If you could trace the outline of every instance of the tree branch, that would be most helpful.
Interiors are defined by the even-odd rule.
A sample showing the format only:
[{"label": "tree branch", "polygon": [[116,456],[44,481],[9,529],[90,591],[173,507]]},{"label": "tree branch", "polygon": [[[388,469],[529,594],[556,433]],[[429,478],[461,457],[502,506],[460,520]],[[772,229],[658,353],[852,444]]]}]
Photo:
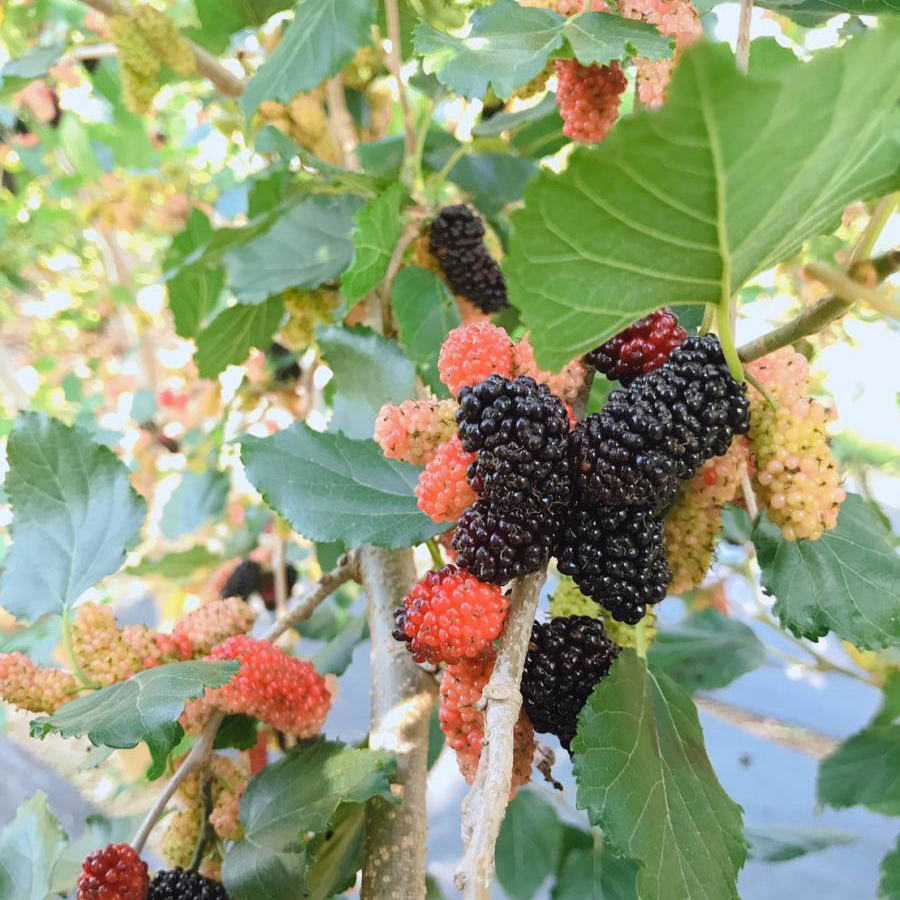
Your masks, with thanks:
[{"label": "tree branch", "polygon": [[357,149],[358,142],[354,123],[346,104],[343,81],[340,74],[327,80],[325,84],[325,91],[331,128],[340,148],[343,167],[355,171],[360,170],[360,161]]},{"label": "tree branch", "polygon": [[206,764],[210,757],[218,730],[226,714],[218,710],[213,710],[200,735],[185,759],[169,781],[145,817],[132,843],[132,847],[140,855],[152,830],[164,811],[166,806],[181,785],[189,775]]},{"label": "tree branch", "polygon": [[[244,82],[223,66],[218,59],[202,48],[185,38],[194,53],[197,71],[208,79],[221,93],[231,97],[239,97],[244,93],[245,87]],[[121,15],[127,13],[127,6],[122,5],[118,0],[82,0],[85,4],[107,16]]]},{"label": "tree branch", "polygon": [[455,874],[455,883],[468,900],[490,900],[495,865],[494,848],[509,799],[512,777],[514,728],[521,709],[522,697],[519,687],[540,593],[546,577],[546,565],[540,571],[515,581],[512,591],[509,617],[499,643],[497,657],[491,677],[483,692],[484,711],[484,744],[473,786],[462,805],[462,831],[466,849]]},{"label": "tree branch", "polygon": [[369,748],[391,751],[398,765],[393,786],[401,802],[398,806],[377,798],[367,806],[361,900],[425,900],[425,858],[427,819],[425,798],[429,721],[436,694],[436,683],[431,676],[415,664],[404,646],[392,638],[394,608],[411,589],[416,579],[412,550],[387,550],[366,546],[360,549],[360,577],[369,601],[369,620],[371,637],[372,703]]},{"label": "tree branch", "polygon": [[900,303],[886,292],[880,291],[861,283],[843,272],[823,263],[812,262],[806,265],[804,270],[806,275],[824,285],[847,303],[861,302],[882,313],[896,318],[900,316]]},{"label": "tree branch", "polygon": [[753,5],[753,0],[740,0],[740,14],[736,44],[735,59],[737,69],[744,74],[748,73],[750,48],[750,33]]},{"label": "tree branch", "polygon": [[402,66],[401,35],[398,0],[385,0],[385,10],[388,35],[391,45],[391,49],[387,60],[388,66],[396,82],[403,119],[405,140],[404,158],[408,161],[414,158],[416,146],[416,134],[406,89],[403,83],[401,70]]}]

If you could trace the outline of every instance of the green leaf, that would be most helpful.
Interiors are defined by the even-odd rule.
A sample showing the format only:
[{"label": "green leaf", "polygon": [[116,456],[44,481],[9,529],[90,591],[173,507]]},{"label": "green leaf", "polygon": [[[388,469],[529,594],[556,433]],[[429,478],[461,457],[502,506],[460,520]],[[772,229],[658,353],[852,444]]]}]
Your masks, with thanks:
[{"label": "green leaf", "polygon": [[528,82],[544,69],[550,53],[562,47],[563,17],[551,10],[521,7],[512,0],[501,1],[476,11],[471,18],[471,32],[463,38],[442,33],[426,23],[420,23],[415,34],[415,52],[423,57],[424,68],[427,73],[434,73],[441,83],[458,94],[467,98],[483,98],[491,86],[499,97],[508,98],[516,88]]},{"label": "green leaf", "polygon": [[338,434],[317,433],[300,422],[267,438],[243,436],[241,457],[248,478],[270,507],[280,513],[297,532],[314,541],[342,541],[350,548],[366,543],[389,548],[407,547],[424,541],[443,531],[443,526],[434,523],[418,510],[414,493],[419,470],[404,463],[385,459],[378,445],[371,440],[355,441]]},{"label": "green leaf", "polygon": [[728,45],[701,43],[684,52],[663,108],[623,119],[598,147],[577,149],[561,176],[545,171],[528,185],[524,206],[512,214],[513,233],[505,267],[513,303],[520,308],[541,365],[554,370],[661,305],[716,302],[735,293],[751,276],[794,254],[808,237],[837,226],[841,211],[851,200],[885,194],[897,186],[896,147],[884,134],[900,88],[889,66],[873,71],[871,59],[893,58],[900,50],[900,26],[888,22],[839,48],[818,53],[810,64],[797,61],[778,76],[763,80],[738,74]]},{"label": "green leaf", "polygon": [[200,376],[206,378],[216,378],[228,365],[244,363],[252,348],[263,349],[268,348],[284,314],[283,303],[279,297],[273,297],[259,305],[236,305],[224,310],[205,328],[196,336],[197,350],[194,357]]},{"label": "green leaf", "polygon": [[242,714],[232,714],[226,716],[216,735],[213,749],[220,749],[233,748],[241,750],[248,750],[254,748],[258,741],[258,735],[257,720],[250,716]]},{"label": "green leaf", "polygon": [[602,838],[597,832],[592,835],[570,826],[565,826],[556,880],[553,887],[552,900],[583,900],[590,897],[600,900],[638,900],[636,884],[638,867],[633,860],[614,856],[604,845]]},{"label": "green leaf", "polygon": [[187,471],[183,475],[181,481],[163,510],[161,529],[167,539],[173,540],[190,533],[206,523],[223,515],[229,488],[229,478],[227,473],[213,470],[202,472]]},{"label": "green leaf", "polygon": [[779,826],[767,825],[759,828],[747,828],[745,833],[749,846],[749,857],[757,861],[774,863],[787,861],[837,846],[846,845],[857,841],[857,835],[841,831],[803,826]]},{"label": "green leaf", "polygon": [[900,15],[900,7],[895,0],[798,0],[760,0],[759,6],[793,18],[809,26],[843,13],[854,15]]},{"label": "green leaf", "polygon": [[521,791],[509,805],[498,836],[496,848],[496,860],[497,876],[504,891],[511,900],[531,900],[545,880],[554,870],[560,843],[562,827],[555,810],[548,802],[532,791]]},{"label": "green leaf", "polygon": [[776,526],[765,516],[761,517],[753,532],[763,586],[776,597],[774,611],[783,625],[797,635],[815,640],[830,632],[862,648],[880,648],[900,644],[900,559],[891,545],[888,532],[875,514],[859,496],[850,494],[842,505],[836,528],[816,541],[787,541]]},{"label": "green leaf", "polygon": [[355,650],[359,643],[369,635],[367,614],[364,612],[349,619],[344,625],[338,634],[316,653],[312,660],[317,671],[322,675],[333,674],[339,676],[343,674],[350,664]]},{"label": "green leaf", "polygon": [[164,264],[164,271],[172,272],[167,281],[167,290],[170,308],[173,314],[176,333],[183,338],[194,337],[215,307],[225,283],[225,273],[221,265],[210,267],[199,261],[182,265],[185,259],[208,244],[214,232],[208,218],[201,210],[193,208],[184,230],[174,238]]},{"label": "green leaf", "polygon": [[128,573],[139,577],[153,575],[175,580],[192,577],[203,570],[219,564],[223,562],[223,558],[202,546],[196,546],[187,550],[170,553],[155,559],[144,559],[138,564],[127,569]]},{"label": "green leaf", "polygon": [[900,779],[896,776],[900,768],[900,724],[871,725],[849,738],[835,752],[820,763],[818,781],[818,796],[820,802],[839,808],[862,805],[884,815],[900,815]]},{"label": "green leaf", "polygon": [[540,171],[534,159],[519,158],[505,154],[484,153],[466,155],[448,172],[448,179],[471,194],[480,211],[489,216],[494,216],[510,203],[520,200],[528,183]]},{"label": "green leaf", "polygon": [[358,47],[369,43],[377,5],[369,0],[302,0],[296,5],[294,17],[273,53],[250,81],[241,104],[249,118],[263,100],[270,100],[286,103],[298,92],[311,90],[321,84],[326,78],[338,72],[352,59]]},{"label": "green leaf", "polygon": [[7,443],[8,472],[4,486],[13,508],[12,543],[0,583],[0,605],[14,616],[35,619],[48,612],[58,612],[107,575],[119,569],[127,550],[136,542],[146,511],[146,503],[130,485],[127,468],[109,449],[94,442],[84,429],[70,426],[40,413],[24,412],[19,417]]},{"label": "green leaf", "polygon": [[310,900],[327,900],[339,892],[351,888],[355,882],[357,873],[362,866],[362,859],[365,817],[365,806],[358,803],[342,803],[330,822],[328,832],[316,837],[309,848],[314,861],[309,869],[306,886]]},{"label": "green leaf", "polygon": [[314,195],[293,206],[276,220],[269,230],[230,250],[225,259],[229,286],[242,304],[257,304],[290,287],[314,288],[337,278],[347,269],[353,258],[352,228],[354,215],[363,202],[361,198],[350,194],[336,195]]},{"label": "green leaf", "polygon": [[402,185],[394,184],[382,194],[370,201],[356,213],[354,220],[353,243],[354,253],[352,266],[344,275],[341,281],[342,292],[349,305],[354,304],[380,283],[387,273],[390,260],[403,228],[403,222],[400,215],[401,206],[407,197]]},{"label": "green leaf", "polygon": [[415,367],[395,343],[363,327],[347,328],[339,326],[328,326],[317,329],[317,339],[325,360],[334,373],[335,389],[331,430],[337,430],[354,439],[370,438],[373,434],[375,417],[384,403],[396,404],[416,396]]},{"label": "green leaf", "polygon": [[452,294],[438,274],[432,271],[413,266],[401,270],[393,281],[391,302],[401,341],[408,355],[418,366],[424,380],[439,396],[448,396],[447,389],[439,379],[437,367],[441,346],[449,331],[461,324],[459,310]]},{"label": "green leaf", "polygon": [[666,676],[649,671],[632,649],[623,650],[608,676],[600,681],[579,716],[578,734],[572,744],[578,808],[587,809],[591,823],[601,828],[611,852],[638,861],[638,894],[641,900],[737,900],[736,878],[746,856],[740,808],[726,795],[709,762],[697,713],[690,696]]},{"label": "green leaf", "polygon": [[899,838],[896,847],[883,858],[880,869],[880,879],[878,889],[877,900],[900,900],[900,840]]},{"label": "green leaf", "polygon": [[394,767],[393,757],[386,752],[352,748],[340,743],[322,740],[310,745],[294,749],[283,759],[265,769],[251,781],[240,803],[245,836],[228,850],[223,867],[223,879],[230,896],[237,900],[294,900],[306,881],[307,858],[302,836],[307,832],[324,833],[341,802],[362,803],[374,796],[392,799],[389,777]]},{"label": "green leaf", "polygon": [[584,65],[608,65],[611,61],[633,56],[654,60],[664,59],[671,56],[674,42],[648,23],[624,18],[606,13],[590,12],[568,19],[563,27],[563,34],[569,42],[577,60]]},{"label": "green leaf", "polygon": [[725,616],[713,609],[707,609],[689,615],[673,626],[662,627],[648,653],[648,659],[653,668],[666,674],[690,693],[724,687],[741,676],[761,666],[766,658],[764,646],[749,626]]},{"label": "green leaf", "polygon": [[51,894],[53,869],[63,853],[67,842],[67,835],[49,807],[46,795],[42,792],[38,792],[19,807],[15,819],[0,832],[0,896],[6,900],[45,900]]},{"label": "green leaf", "polygon": [[63,738],[87,736],[94,745],[121,749],[134,747],[142,741],[146,742],[153,760],[147,775],[151,780],[160,777],[165,770],[168,755],[183,737],[183,730],[178,721],[187,700],[202,695],[205,688],[218,688],[227,683],[238,669],[238,663],[192,661],[167,664],[140,672],[127,680],[80,697],[64,706],[51,716],[38,717],[31,722],[32,736],[42,738],[51,733],[59,733]]},{"label": "green leaf", "polygon": [[227,46],[224,40],[236,32],[248,28],[255,28],[261,26],[273,15],[292,6],[294,0],[193,0],[202,31],[208,40],[219,39]]},{"label": "green leaf", "polygon": [[0,101],[5,101],[11,98],[31,81],[46,75],[51,67],[57,62],[66,48],[66,44],[62,42],[40,47],[36,47],[20,58],[9,60],[0,70]]}]

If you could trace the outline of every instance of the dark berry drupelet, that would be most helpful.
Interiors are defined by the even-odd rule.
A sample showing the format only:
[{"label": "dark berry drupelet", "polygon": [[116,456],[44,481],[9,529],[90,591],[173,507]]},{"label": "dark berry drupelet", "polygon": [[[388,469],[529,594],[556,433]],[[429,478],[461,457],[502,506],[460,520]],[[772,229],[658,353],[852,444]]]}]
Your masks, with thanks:
[{"label": "dark berry drupelet", "polygon": [[220,594],[224,598],[236,596],[246,599],[253,594],[259,592],[262,586],[264,574],[262,566],[258,563],[250,559],[245,559],[231,572]]},{"label": "dark berry drupelet", "polygon": [[588,616],[557,617],[545,624],[535,622],[525,662],[521,686],[525,709],[536,731],[556,735],[565,749],[569,750],[577,729],[577,717],[598,681],[607,675],[621,648],[606,636],[602,621]]},{"label": "dark berry drupelet", "polygon": [[482,582],[501,585],[513,579],[538,571],[549,560],[553,537],[559,528],[560,520],[549,512],[532,513],[502,507],[479,499],[465,511],[454,531],[453,547],[457,554],[457,565],[469,572]]},{"label": "dark berry drupelet", "polygon": [[627,389],[613,391],[605,408],[577,425],[570,439],[573,476],[586,500],[606,506],[635,505],[664,509],[676,497],[681,482],[690,478],[707,459],[726,453],[735,434],[745,434],[749,427],[749,406],[745,387],[732,379],[716,336],[688,338],[659,369],[636,378]]},{"label": "dark berry drupelet", "polygon": [[635,624],[645,615],[648,606],[659,602],[665,598],[672,575],[666,556],[662,516],[650,509],[637,507],[594,507],[582,504],[575,504],[558,535],[554,547],[558,571],[572,577],[582,592],[607,609],[616,621]]},{"label": "dark berry drupelet", "polygon": [[616,380],[625,386],[629,385],[635,378],[658,368],[669,359],[674,349],[685,341],[688,332],[678,323],[678,317],[668,308],[663,308],[638,320],[638,321],[586,355],[585,362],[612,380]]},{"label": "dark berry drupelet", "polygon": [[453,292],[466,298],[484,313],[489,314],[496,312],[508,305],[506,282],[497,262],[490,254],[484,243],[485,230],[481,219],[466,206],[461,204],[443,208],[431,223],[429,234],[429,250],[438,263]]},{"label": "dark berry drupelet", "polygon": [[567,506],[571,492],[568,452],[570,431],[568,418],[563,402],[544,385],[527,376],[510,379],[500,375],[492,375],[478,385],[461,388],[459,395],[460,407],[457,415],[460,439],[465,451],[478,453],[468,473],[469,483],[478,496],[502,506],[530,511],[557,510]]},{"label": "dark berry drupelet", "polygon": [[220,883],[205,877],[196,872],[177,868],[172,870],[159,872],[154,878],[150,885],[148,900],[230,900],[224,886]]}]

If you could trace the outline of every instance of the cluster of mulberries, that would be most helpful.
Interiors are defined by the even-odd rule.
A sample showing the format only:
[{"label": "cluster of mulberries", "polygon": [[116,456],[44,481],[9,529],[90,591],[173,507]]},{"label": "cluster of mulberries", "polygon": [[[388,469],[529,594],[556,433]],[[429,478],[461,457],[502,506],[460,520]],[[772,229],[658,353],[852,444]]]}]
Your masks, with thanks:
[{"label": "cluster of mulberries", "polygon": [[252,716],[284,733],[306,738],[318,734],[330,709],[331,697],[324,679],[315,669],[312,663],[289,656],[273,644],[242,635],[229,638],[212,649],[209,658],[215,660],[239,660],[241,664],[237,673],[225,687],[209,691],[201,698],[188,702],[185,722],[192,723],[202,720],[204,712],[214,707],[230,713],[241,713]]},{"label": "cluster of mulberries", "polygon": [[146,626],[128,625],[122,631],[122,637],[125,642],[137,655],[141,669],[149,669],[168,662],[189,660],[193,655],[194,647],[190,639],[184,635],[167,634],[158,632]]},{"label": "cluster of mulberries", "polygon": [[498,264],[484,244],[485,228],[480,218],[465,205],[460,204],[442,208],[429,227],[429,251],[436,261],[453,292],[466,298],[487,315],[496,312],[508,305],[506,282]]},{"label": "cluster of mulberries", "polygon": [[574,141],[584,143],[595,143],[602,141],[618,119],[622,95],[628,83],[618,61],[603,66],[594,64],[586,66],[573,59],[556,60],[557,88],[557,100],[559,111],[564,123],[563,132]]},{"label": "cluster of mulberries", "polygon": [[824,407],[809,396],[808,364],[804,357],[791,348],[785,348],[752,364],[747,367],[775,398],[778,406],[774,409],[756,389],[751,388],[752,418],[750,438],[756,461],[755,492],[772,520],[781,527],[786,540],[817,539],[836,526],[840,506],[846,496],[838,467],[828,444],[826,429],[828,415]]},{"label": "cluster of mulberries", "polygon": [[255,620],[255,615],[252,609],[237,596],[231,596],[211,601],[201,606],[184,617],[177,623],[173,631],[173,638],[190,641],[196,655],[207,655],[216,646],[229,638],[249,632],[252,628]]},{"label": "cluster of mulberries", "polygon": [[[468,660],[448,666],[441,681],[439,720],[441,730],[446,736],[448,745],[455,751],[460,770],[467,782],[472,783],[476,774],[484,740],[484,712],[477,707],[493,670],[494,658],[488,658]],[[510,796],[530,780],[532,764],[535,749],[534,730],[523,708],[514,729],[513,748],[513,770]]]},{"label": "cluster of mulberries", "polygon": [[568,751],[577,729],[577,717],[598,681],[608,673],[620,649],[606,636],[603,624],[599,619],[586,616],[555,617],[545,624],[535,622],[525,662],[521,686],[525,708],[536,732],[555,734]]},{"label": "cluster of mulberries", "polygon": [[151,881],[147,900],[229,900],[229,896],[221,883],[205,877],[196,872],[179,867],[168,871],[160,871]]},{"label": "cluster of mulberries", "polygon": [[376,418],[374,437],[386,457],[417,465],[425,465],[433,458],[441,444],[449,440],[456,432],[456,402],[452,400],[442,400],[432,397],[424,400],[404,400],[399,406],[384,405]]},{"label": "cluster of mulberries", "polygon": [[479,658],[491,652],[493,641],[501,634],[508,612],[508,598],[499,590],[451,564],[437,571],[431,571],[412,590],[395,612],[394,639],[406,642],[416,662],[457,663],[467,659]]},{"label": "cluster of mulberries", "polygon": [[36,665],[26,656],[19,652],[0,654],[0,698],[17,708],[31,712],[52,714],[75,697],[76,681],[72,675],[62,670],[42,668]]},{"label": "cluster of mulberries", "polygon": [[281,339],[288,349],[295,352],[303,351],[315,341],[316,326],[328,324],[334,321],[334,314],[340,303],[340,294],[336,291],[322,288],[313,290],[293,288],[283,292],[282,301],[289,316],[288,323],[282,327],[280,334]]},{"label": "cluster of mulberries", "polygon": [[665,540],[668,559],[673,573],[670,591],[677,595],[700,585],[711,565],[721,525],[724,504],[736,498],[750,463],[750,446],[746,437],[736,435],[727,453],[707,461],[694,477],[683,486],[681,495],[666,517],[665,528]]}]

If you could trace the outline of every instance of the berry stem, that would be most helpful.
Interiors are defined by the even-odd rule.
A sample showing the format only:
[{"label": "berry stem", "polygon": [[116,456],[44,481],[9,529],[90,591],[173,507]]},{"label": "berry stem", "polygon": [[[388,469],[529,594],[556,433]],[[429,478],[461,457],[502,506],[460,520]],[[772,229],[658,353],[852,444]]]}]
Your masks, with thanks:
[{"label": "berry stem", "polygon": [[166,785],[145,817],[131,845],[136,852],[140,855],[153,828],[164,812],[165,808],[180,786],[192,772],[206,764],[212,752],[217,733],[225,717],[225,713],[214,709],[200,735],[183,762]]},{"label": "berry stem", "polygon": [[208,771],[203,780],[203,797],[202,820],[193,855],[189,868],[190,871],[198,871],[207,847],[213,835],[209,819],[213,804],[212,799],[212,782]]},{"label": "berry stem", "polygon": [[441,555],[440,550],[435,540],[432,538],[425,542],[431,556],[435,568],[440,569],[445,565]]},{"label": "berry stem", "polygon": [[867,287],[835,268],[822,263],[813,262],[806,265],[804,271],[807,276],[814,279],[827,287],[836,295],[848,303],[860,302],[869,306],[885,315],[895,318],[900,318],[900,302],[892,298],[888,292]]},{"label": "berry stem", "polygon": [[747,511],[752,523],[755,524],[759,517],[759,510],[749,473],[745,470],[742,476],[741,487],[742,493]]},{"label": "berry stem", "polygon": [[769,406],[775,411],[778,407],[778,401],[768,388],[754,375],[749,370],[745,370],[744,374],[748,383],[761,394]]},{"label": "berry stem", "polygon": [[641,659],[646,660],[647,656],[648,644],[646,630],[648,618],[646,615],[634,626],[635,649],[637,654]]},{"label": "berry stem", "polygon": [[717,323],[720,341],[725,359],[732,375],[739,383],[744,381],[743,367],[735,345],[734,336],[731,320],[732,301],[730,300],[720,303],[717,307]]}]

